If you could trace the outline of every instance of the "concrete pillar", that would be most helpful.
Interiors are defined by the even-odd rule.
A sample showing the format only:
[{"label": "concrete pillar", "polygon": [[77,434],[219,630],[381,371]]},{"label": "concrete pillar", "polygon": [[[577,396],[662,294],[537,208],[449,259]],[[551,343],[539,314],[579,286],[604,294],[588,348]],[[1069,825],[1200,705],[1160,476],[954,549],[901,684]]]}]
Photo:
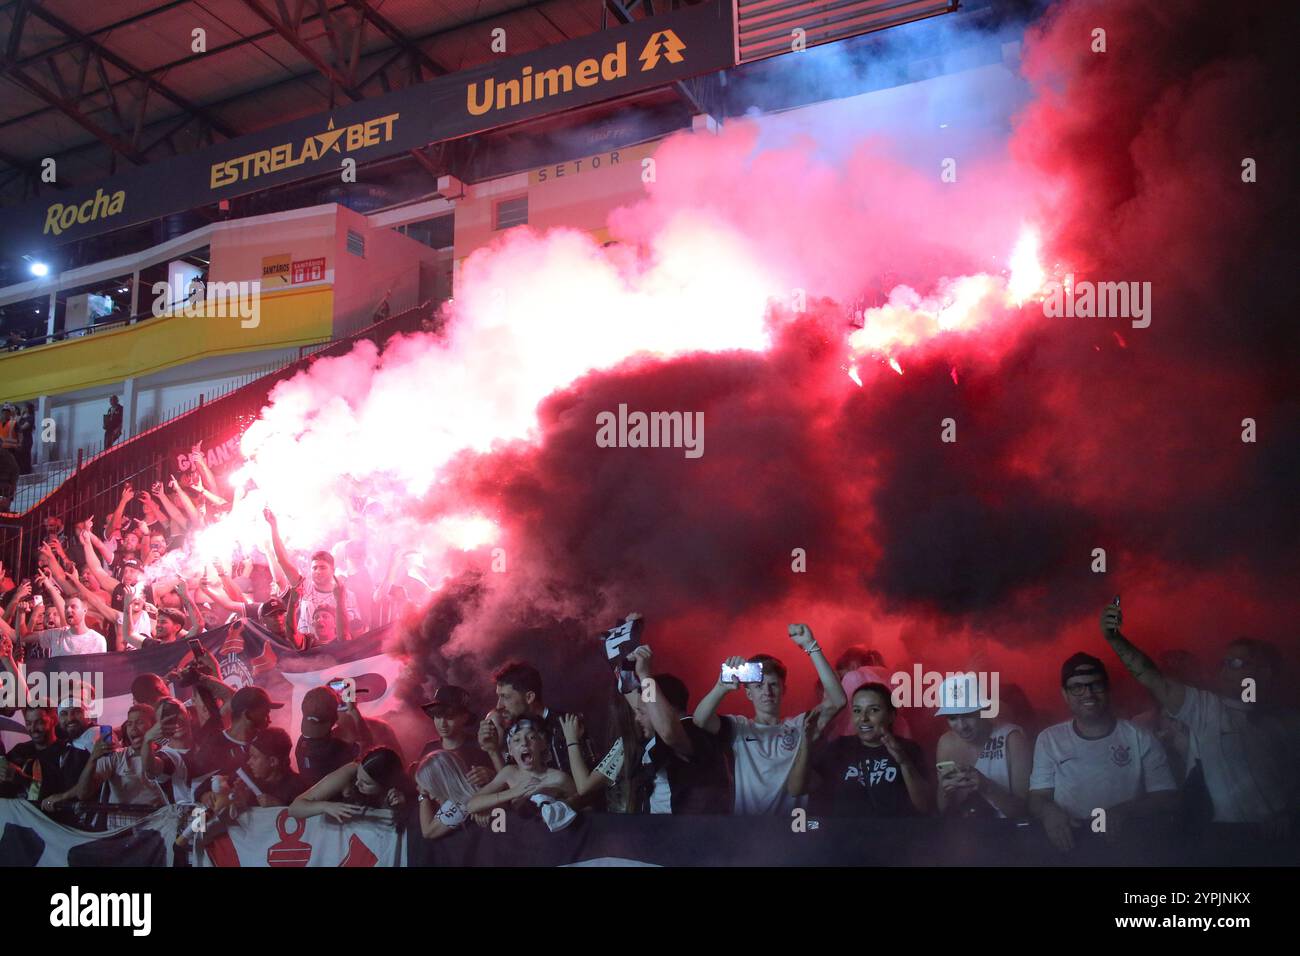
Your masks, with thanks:
[{"label": "concrete pillar", "polygon": [[[41,395],[36,401],[36,414],[34,423],[32,456],[33,464],[47,462],[53,458],[56,445],[43,442],[44,423],[47,416],[48,404],[48,399],[47,395]],[[56,432],[54,438],[58,437]]]},{"label": "concrete pillar", "polygon": [[123,384],[123,394],[121,400],[123,408],[123,432],[119,441],[123,441],[135,435],[136,425],[136,380],[134,376],[125,380]]}]

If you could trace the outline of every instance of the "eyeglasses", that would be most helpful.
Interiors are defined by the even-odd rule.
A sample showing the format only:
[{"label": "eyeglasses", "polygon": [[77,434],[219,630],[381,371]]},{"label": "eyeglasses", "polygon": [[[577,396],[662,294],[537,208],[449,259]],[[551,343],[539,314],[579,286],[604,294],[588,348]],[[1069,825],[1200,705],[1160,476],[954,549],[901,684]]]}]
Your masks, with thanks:
[{"label": "eyeglasses", "polygon": [[1108,686],[1107,682],[1103,680],[1096,680],[1087,682],[1075,684],[1067,684],[1066,689],[1070,695],[1076,697],[1081,697],[1085,695],[1085,692],[1090,692],[1095,696],[1099,695],[1107,690]]}]

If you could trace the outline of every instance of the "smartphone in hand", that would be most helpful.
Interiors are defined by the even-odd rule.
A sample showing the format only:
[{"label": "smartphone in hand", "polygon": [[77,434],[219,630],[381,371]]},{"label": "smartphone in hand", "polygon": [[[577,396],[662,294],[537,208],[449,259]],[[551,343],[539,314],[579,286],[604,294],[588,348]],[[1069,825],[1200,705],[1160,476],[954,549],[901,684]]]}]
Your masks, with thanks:
[{"label": "smartphone in hand", "polygon": [[721,681],[725,683],[734,682],[745,684],[757,684],[763,681],[762,662],[747,662],[733,667],[723,663],[721,674]]}]

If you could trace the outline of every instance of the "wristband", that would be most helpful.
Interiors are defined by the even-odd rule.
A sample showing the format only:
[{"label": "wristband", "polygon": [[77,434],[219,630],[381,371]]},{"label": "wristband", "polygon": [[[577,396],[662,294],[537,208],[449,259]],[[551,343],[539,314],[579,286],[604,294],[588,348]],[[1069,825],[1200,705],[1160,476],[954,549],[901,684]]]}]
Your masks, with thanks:
[{"label": "wristband", "polygon": [[819,644],[814,641],[812,645],[805,649],[807,654],[811,656],[812,654],[817,652],[821,652],[822,649],[820,648]]},{"label": "wristband", "polygon": [[437,820],[449,828],[454,829],[460,827],[469,816],[467,809],[463,804],[447,801],[436,815]]},{"label": "wristband", "polygon": [[580,742],[571,742],[567,744],[567,747],[571,747],[580,746]]}]

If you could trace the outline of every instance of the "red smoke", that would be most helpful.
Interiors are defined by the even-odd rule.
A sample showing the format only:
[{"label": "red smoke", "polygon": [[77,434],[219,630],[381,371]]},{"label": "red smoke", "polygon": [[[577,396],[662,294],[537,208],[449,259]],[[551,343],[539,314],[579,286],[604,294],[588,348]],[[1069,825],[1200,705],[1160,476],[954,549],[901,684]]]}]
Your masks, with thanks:
[{"label": "red smoke", "polygon": [[[446,345],[417,337],[386,356],[319,368],[283,391],[270,412],[297,409],[256,439],[267,463],[318,440],[305,421],[330,402],[348,405],[329,427],[398,443],[409,461],[379,450],[311,459],[321,492],[356,481],[386,502],[386,533],[422,546],[446,581],[423,622],[400,646],[415,659],[409,696],[430,673],[483,687],[483,668],[514,652],[539,662],[563,705],[601,665],[592,636],[630,610],[644,611],[660,667],[680,674],[699,698],[727,654],[772,651],[792,661],[792,704],[808,704],[812,676],[783,636],[787,621],[807,621],[831,654],[852,642],[879,646],[891,666],[998,668],[1051,708],[1058,662],[1077,648],[1108,656],[1094,622],[1104,602],[1122,592],[1132,637],[1152,649],[1187,647],[1208,664],[1234,634],[1294,642],[1300,418],[1295,389],[1296,334],[1284,264],[1296,261],[1284,190],[1295,160],[1286,33],[1259,13],[1211,4],[1061,4],[1027,32],[1023,68],[1036,94],[1011,133],[1010,156],[960,156],[956,184],[902,165],[884,138],[865,142],[841,168],[822,163],[809,143],[755,152],[755,130],[736,122],[722,136],[680,136],[660,148],[647,200],[611,218],[623,245],[606,251],[573,233],[512,235],[467,264]],[[1044,267],[1082,280],[1151,282],[1152,326],[1139,330],[1122,318],[1045,318],[1036,298],[1018,306],[1007,297],[1009,258],[1027,227],[1042,234]],[[704,456],[693,461],[677,449],[598,448],[596,417],[623,404],[634,410],[704,412]],[[477,516],[496,525],[495,552],[428,531],[444,516]],[[852,303],[873,288],[879,292],[865,335],[850,343]],[[338,534],[343,518],[322,522],[300,507],[299,536]],[[1242,183],[1242,158],[1256,159],[1260,181]],[[1092,573],[1093,548],[1106,549],[1108,573]],[[1093,28],[1107,30],[1107,53],[1091,52]],[[1245,417],[1257,420],[1258,442],[1240,441]],[[955,423],[956,443],[940,441],[944,420]],[[792,571],[794,548],[806,554],[806,572]],[[514,303],[494,312],[496,290]]]}]

